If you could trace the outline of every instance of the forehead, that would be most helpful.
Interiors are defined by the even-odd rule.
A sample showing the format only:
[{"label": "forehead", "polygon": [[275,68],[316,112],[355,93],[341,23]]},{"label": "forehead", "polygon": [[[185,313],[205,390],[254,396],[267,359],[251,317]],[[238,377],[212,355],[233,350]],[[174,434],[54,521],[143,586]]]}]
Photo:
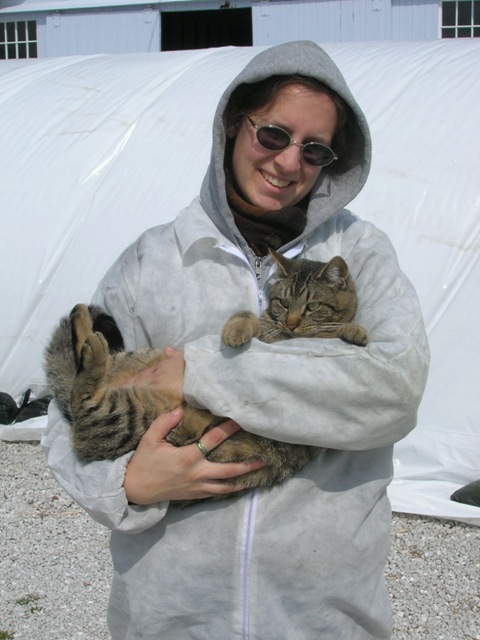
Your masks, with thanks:
[{"label": "forehead", "polygon": [[269,119],[278,124],[291,127],[301,122],[302,124],[320,128],[322,133],[324,127],[335,129],[338,117],[336,105],[328,94],[301,84],[291,84],[281,88],[267,105],[252,114],[263,119]]},{"label": "forehead", "polygon": [[311,108],[320,107],[324,108],[330,105],[336,109],[335,104],[328,94],[320,89],[317,90],[309,86],[298,83],[293,83],[284,86],[277,90],[269,102],[256,112],[259,113],[266,113],[278,110],[288,109],[290,105],[298,105],[302,104],[306,106],[311,105]]}]

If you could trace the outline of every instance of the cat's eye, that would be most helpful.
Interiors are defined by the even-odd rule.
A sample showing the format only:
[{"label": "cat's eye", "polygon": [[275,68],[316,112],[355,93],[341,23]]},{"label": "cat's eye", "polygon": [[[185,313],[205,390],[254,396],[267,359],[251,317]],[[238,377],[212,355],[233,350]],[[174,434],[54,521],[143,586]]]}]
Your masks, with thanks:
[{"label": "cat's eye", "polygon": [[279,302],[283,308],[288,309],[290,305],[290,303],[288,299],[280,299]]},{"label": "cat's eye", "polygon": [[321,303],[319,302],[311,302],[306,305],[307,310],[313,312],[318,311],[319,307],[320,309]]}]

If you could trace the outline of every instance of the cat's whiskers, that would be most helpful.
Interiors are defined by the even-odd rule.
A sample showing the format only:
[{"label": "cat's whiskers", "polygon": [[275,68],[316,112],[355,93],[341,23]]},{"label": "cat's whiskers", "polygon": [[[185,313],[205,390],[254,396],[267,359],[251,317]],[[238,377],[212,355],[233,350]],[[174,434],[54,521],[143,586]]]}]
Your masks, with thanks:
[{"label": "cat's whiskers", "polygon": [[276,337],[285,334],[285,329],[279,324],[275,324],[274,326],[270,326],[267,331],[263,332],[262,337],[262,341],[269,343],[276,341],[271,339]]},{"label": "cat's whiskers", "polygon": [[330,331],[334,331],[340,327],[341,327],[343,323],[337,322],[332,322],[328,323],[324,323],[318,326],[322,330]]},{"label": "cat's whiskers", "polygon": [[[315,325],[309,327],[305,327],[304,333],[305,337],[326,338],[331,337],[335,337],[337,330],[342,326],[342,323],[336,322],[329,322],[331,323],[326,323]],[[300,330],[297,334],[298,337],[300,337]]]}]

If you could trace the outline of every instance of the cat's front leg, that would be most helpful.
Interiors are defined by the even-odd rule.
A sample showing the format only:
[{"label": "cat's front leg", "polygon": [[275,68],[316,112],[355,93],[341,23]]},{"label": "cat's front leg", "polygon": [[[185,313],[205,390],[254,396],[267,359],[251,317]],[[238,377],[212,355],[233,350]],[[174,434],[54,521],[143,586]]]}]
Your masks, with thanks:
[{"label": "cat's front leg", "polygon": [[260,325],[259,319],[251,311],[242,311],[233,315],[225,324],[222,333],[222,340],[227,346],[234,347],[239,347],[251,341],[253,337],[257,337],[259,333]]},{"label": "cat's front leg", "polygon": [[368,335],[365,329],[361,326],[354,323],[348,323],[341,325],[337,331],[337,336],[346,342],[359,346],[365,346],[368,342]]},{"label": "cat's front leg", "polygon": [[78,371],[73,386],[72,393],[71,406],[73,415],[81,410],[83,402],[91,399],[97,402],[101,399],[98,394],[101,387],[101,383],[107,371],[107,364],[109,355],[107,342],[101,333],[91,333],[86,339],[82,347],[80,354],[80,361]]}]

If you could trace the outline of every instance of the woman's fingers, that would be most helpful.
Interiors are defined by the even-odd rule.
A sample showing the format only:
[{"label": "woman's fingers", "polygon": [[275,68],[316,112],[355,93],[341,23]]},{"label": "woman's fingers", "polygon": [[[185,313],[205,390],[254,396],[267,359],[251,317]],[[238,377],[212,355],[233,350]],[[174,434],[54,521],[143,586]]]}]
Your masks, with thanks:
[{"label": "woman's fingers", "polygon": [[169,432],[178,425],[184,414],[183,410],[180,408],[176,408],[169,412],[159,415],[154,421],[148,430],[149,435],[153,440],[157,440],[159,442],[165,439]]},{"label": "woman's fingers", "polygon": [[[240,425],[234,421],[229,419],[213,428],[203,435],[200,440],[203,447],[209,452],[210,452],[235,433],[242,429]],[[204,453],[200,447],[199,449]]]},{"label": "woman's fingers", "polygon": [[[129,501],[139,504],[149,504],[166,500],[190,500],[224,495],[244,489],[240,476],[262,467],[262,462],[244,463],[240,462],[224,463],[210,462],[195,444],[182,447],[175,447],[167,442],[165,438],[169,431],[176,426],[183,415],[182,409],[176,409],[158,417],[141,439],[136,451],[127,466],[124,487]],[[202,436],[201,441],[207,451],[211,451],[239,430],[240,426],[232,420],[228,420]],[[236,484],[225,484],[238,477]]]},{"label": "woman's fingers", "polygon": [[[241,478],[236,484],[226,484],[225,482],[261,468],[265,465],[261,460],[247,463],[241,462],[229,462],[225,463],[211,462],[206,459],[206,464],[202,470],[205,479],[202,487],[209,491],[215,495],[230,493],[241,490],[245,487],[241,483]],[[204,434],[200,440],[195,443],[202,456],[206,457],[208,453],[241,429],[240,425],[232,420],[227,420]]]}]

